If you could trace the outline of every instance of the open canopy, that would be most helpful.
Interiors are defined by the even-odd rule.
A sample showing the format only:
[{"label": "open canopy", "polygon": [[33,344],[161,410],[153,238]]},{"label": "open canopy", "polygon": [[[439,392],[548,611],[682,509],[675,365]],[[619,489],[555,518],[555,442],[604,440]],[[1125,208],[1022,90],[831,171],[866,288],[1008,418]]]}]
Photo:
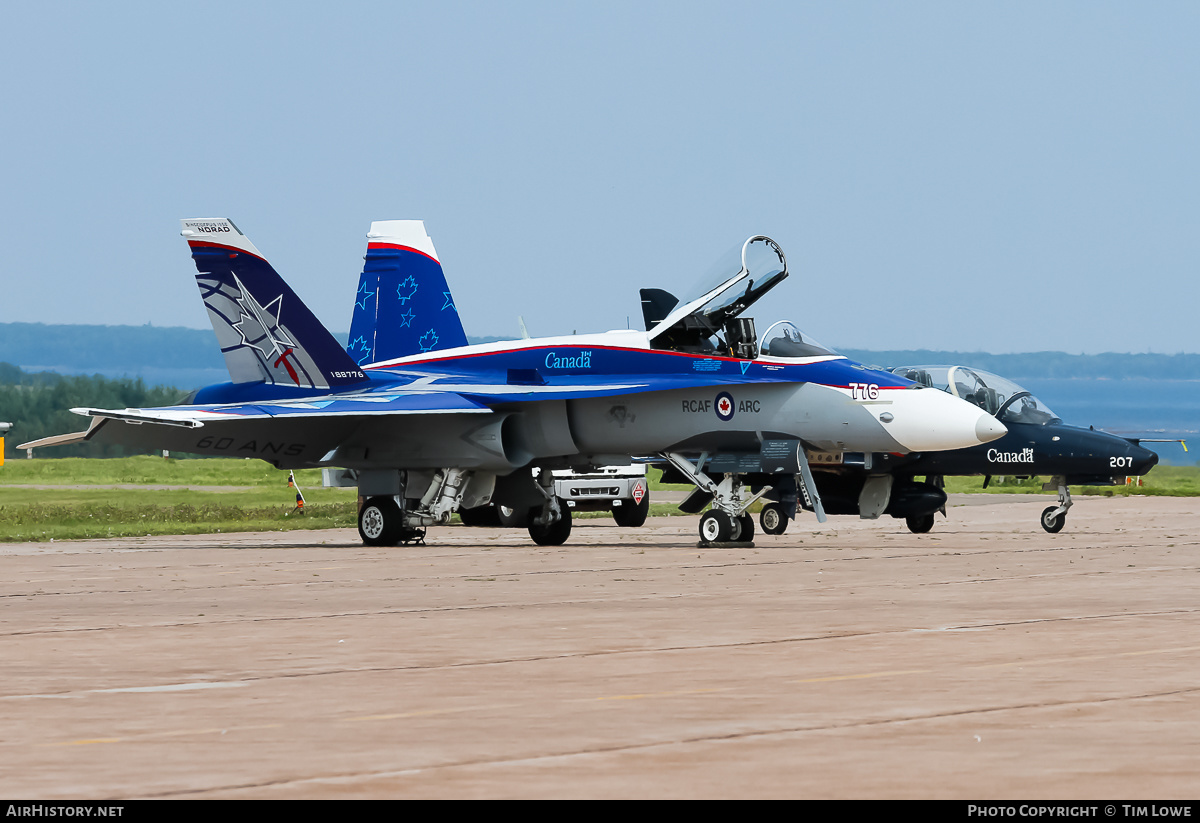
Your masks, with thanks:
[{"label": "open canopy", "polygon": [[[653,324],[649,331],[652,347],[703,352],[724,348],[716,337],[723,330],[727,336],[726,347],[735,344],[727,339],[732,336],[744,342],[745,330],[730,332],[736,319],[751,305],[788,276],[786,260],[779,245],[766,236],[754,236],[722,258],[706,278],[692,291],[690,296],[668,308],[667,304],[675,298],[658,290],[643,290],[643,303],[652,298],[657,300],[656,309],[663,319]],[[748,342],[755,346],[752,330]],[[653,322],[647,313],[648,324]]]}]

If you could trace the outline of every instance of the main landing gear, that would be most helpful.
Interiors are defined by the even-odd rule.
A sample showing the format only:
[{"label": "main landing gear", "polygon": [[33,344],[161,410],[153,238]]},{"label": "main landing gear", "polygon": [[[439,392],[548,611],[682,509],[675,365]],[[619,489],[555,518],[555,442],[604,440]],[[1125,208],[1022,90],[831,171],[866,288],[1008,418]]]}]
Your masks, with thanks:
[{"label": "main landing gear", "polygon": [[539,545],[562,545],[569,537],[572,524],[571,511],[563,499],[555,497],[555,501],[558,508],[559,518],[552,523],[545,520],[547,510],[541,507],[525,508],[514,508],[506,506],[493,506],[494,521],[467,524],[471,525],[494,525],[506,528],[527,528],[532,539]]},{"label": "main landing gear", "polygon": [[1056,488],[1060,497],[1058,506],[1047,507],[1041,514],[1040,521],[1042,528],[1049,533],[1058,533],[1063,528],[1067,511],[1073,505],[1065,477],[1061,476],[1053,476],[1049,482],[1043,485],[1043,490],[1052,490]]},{"label": "main landing gear", "polygon": [[[455,468],[439,469],[428,477],[424,493],[419,497],[408,497],[405,492],[408,481],[396,482],[399,494],[371,494],[360,496],[358,520],[359,533],[363,543],[369,546],[388,546],[422,543],[428,526],[448,524],[452,512],[459,508],[472,477],[471,472]],[[363,489],[360,478],[360,495]],[[414,485],[414,492],[420,486]]]},{"label": "main landing gear", "polygon": [[556,496],[552,472],[543,469],[537,476],[538,489],[546,501],[539,511],[536,507],[530,511],[528,525],[529,534],[536,544],[544,546],[555,546],[564,544],[570,535],[572,524],[571,511],[563,499]]},{"label": "main landing gear", "polygon": [[406,524],[403,510],[395,497],[369,497],[360,508],[358,519],[358,526],[360,537],[366,546],[386,546],[405,545],[423,542],[426,532],[425,528]]}]

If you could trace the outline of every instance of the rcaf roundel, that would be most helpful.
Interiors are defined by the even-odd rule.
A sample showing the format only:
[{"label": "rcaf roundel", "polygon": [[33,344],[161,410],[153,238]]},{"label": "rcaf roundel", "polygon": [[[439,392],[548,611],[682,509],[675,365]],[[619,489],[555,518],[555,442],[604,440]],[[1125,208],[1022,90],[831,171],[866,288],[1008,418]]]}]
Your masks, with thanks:
[{"label": "rcaf roundel", "polygon": [[726,392],[722,392],[717,395],[714,408],[718,418],[724,421],[730,421],[734,415],[735,406],[734,401],[730,393]]}]

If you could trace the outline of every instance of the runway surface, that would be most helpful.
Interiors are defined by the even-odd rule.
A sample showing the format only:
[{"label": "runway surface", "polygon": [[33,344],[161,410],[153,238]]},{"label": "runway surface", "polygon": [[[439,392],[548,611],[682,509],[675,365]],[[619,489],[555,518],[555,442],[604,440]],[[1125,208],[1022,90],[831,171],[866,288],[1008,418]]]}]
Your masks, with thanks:
[{"label": "runway surface", "polygon": [[579,520],[565,547],[536,548],[522,530],[431,528],[427,547],[368,549],[348,530],[0,545],[0,795],[27,798],[744,798],[1183,799],[1200,797],[1200,516],[1195,498],[1077,498],[1063,533],[1044,534],[1036,518],[1051,497],[962,496],[928,535],[910,535],[901,521],[834,518],[821,527],[807,515],[781,537],[758,536],[754,549],[697,548],[695,517],[653,518],[640,530],[617,529],[610,520]]}]

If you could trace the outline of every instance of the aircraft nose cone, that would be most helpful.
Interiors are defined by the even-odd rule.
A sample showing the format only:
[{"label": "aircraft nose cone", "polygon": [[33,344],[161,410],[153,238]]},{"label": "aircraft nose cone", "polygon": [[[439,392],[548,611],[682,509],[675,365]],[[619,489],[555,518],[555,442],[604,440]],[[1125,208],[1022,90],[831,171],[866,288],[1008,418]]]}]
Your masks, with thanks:
[{"label": "aircraft nose cone", "polygon": [[1002,423],[990,414],[981,414],[975,425],[975,433],[981,444],[990,442],[1004,436],[1008,430]]},{"label": "aircraft nose cone", "polygon": [[1133,460],[1133,465],[1131,473],[1139,476],[1145,474],[1159,462],[1159,455],[1151,450],[1138,446],[1133,446],[1131,449]]},{"label": "aircraft nose cone", "polygon": [[879,418],[887,433],[907,452],[939,451],[966,448],[992,441],[1005,435],[1008,430],[995,417],[982,411],[977,406],[938,390],[924,389],[895,391],[887,419]]}]

